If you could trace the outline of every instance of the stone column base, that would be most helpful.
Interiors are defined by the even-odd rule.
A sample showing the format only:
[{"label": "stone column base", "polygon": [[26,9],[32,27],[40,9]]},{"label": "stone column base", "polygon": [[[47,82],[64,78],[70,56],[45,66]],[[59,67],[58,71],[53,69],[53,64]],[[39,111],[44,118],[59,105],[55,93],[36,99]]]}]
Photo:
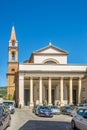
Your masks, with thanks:
[{"label": "stone column base", "polygon": [[30,107],[33,107],[34,105],[34,103],[30,103]]},{"label": "stone column base", "polygon": [[53,103],[48,103],[49,106],[53,105],[51,104]]},{"label": "stone column base", "polygon": [[73,105],[73,103],[69,103],[69,105]]},{"label": "stone column base", "polygon": [[41,103],[39,103],[39,105],[44,105]]}]

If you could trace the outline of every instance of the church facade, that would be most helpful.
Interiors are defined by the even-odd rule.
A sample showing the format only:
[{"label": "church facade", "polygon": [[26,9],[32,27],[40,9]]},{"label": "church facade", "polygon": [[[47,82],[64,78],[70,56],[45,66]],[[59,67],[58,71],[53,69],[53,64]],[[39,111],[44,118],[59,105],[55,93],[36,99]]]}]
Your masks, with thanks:
[{"label": "church facade", "polygon": [[37,50],[31,54],[30,59],[27,60],[22,63],[18,63],[18,43],[16,39],[16,35],[14,27],[12,27],[11,37],[9,43],[8,52],[9,50],[8,67],[8,71],[7,75],[8,83],[8,94],[14,95],[15,93],[15,99],[17,104],[22,106],[28,106],[32,107],[34,104],[38,104],[42,105],[44,101],[49,105],[53,104],[57,105],[76,104],[87,102],[87,64],[68,64],[67,61],[68,52],[60,48],[55,46],[51,43],[47,46],[38,50]]}]

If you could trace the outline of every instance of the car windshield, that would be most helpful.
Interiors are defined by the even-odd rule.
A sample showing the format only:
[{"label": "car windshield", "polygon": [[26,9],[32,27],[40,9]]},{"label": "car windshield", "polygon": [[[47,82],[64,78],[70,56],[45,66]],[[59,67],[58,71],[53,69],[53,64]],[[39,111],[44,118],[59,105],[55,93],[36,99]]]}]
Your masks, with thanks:
[{"label": "car windshield", "polygon": [[3,102],[4,104],[9,106],[10,105],[14,105],[14,103],[12,102]]},{"label": "car windshield", "polygon": [[39,110],[40,109],[48,109],[46,110],[51,109],[49,107],[45,106],[40,106]]},{"label": "car windshield", "polygon": [[87,108],[85,111],[84,109],[84,114],[82,115],[87,115]]},{"label": "car windshield", "polygon": [[58,109],[58,107],[56,106],[51,106],[52,109]]},{"label": "car windshield", "polygon": [[84,113],[84,109],[80,109],[77,111],[77,115],[78,114],[82,116]]},{"label": "car windshield", "polygon": [[83,104],[80,104],[79,107],[83,107]]},{"label": "car windshield", "polygon": [[79,107],[87,106],[87,104],[80,104]]},{"label": "car windshield", "polygon": [[65,109],[73,110],[73,108],[71,107],[65,107]]}]

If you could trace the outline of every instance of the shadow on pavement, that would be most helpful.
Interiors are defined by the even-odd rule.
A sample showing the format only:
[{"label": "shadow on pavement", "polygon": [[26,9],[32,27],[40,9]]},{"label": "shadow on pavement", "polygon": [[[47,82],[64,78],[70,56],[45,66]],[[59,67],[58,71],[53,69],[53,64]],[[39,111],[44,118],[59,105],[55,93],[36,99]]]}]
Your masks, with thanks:
[{"label": "shadow on pavement", "polygon": [[37,120],[39,121],[35,120],[30,120],[24,124],[21,128],[18,129],[21,130],[72,130],[70,124],[70,122],[66,122],[52,121],[43,121]]}]

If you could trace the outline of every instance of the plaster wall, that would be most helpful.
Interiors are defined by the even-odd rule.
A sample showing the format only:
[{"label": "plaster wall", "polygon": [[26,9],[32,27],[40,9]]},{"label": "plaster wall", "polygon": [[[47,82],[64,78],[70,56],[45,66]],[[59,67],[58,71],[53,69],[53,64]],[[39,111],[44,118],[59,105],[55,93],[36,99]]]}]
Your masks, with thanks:
[{"label": "plaster wall", "polygon": [[35,55],[34,58],[34,63],[42,63],[46,60],[48,59],[52,59],[57,60],[59,64],[67,64],[67,56],[63,55]]}]

